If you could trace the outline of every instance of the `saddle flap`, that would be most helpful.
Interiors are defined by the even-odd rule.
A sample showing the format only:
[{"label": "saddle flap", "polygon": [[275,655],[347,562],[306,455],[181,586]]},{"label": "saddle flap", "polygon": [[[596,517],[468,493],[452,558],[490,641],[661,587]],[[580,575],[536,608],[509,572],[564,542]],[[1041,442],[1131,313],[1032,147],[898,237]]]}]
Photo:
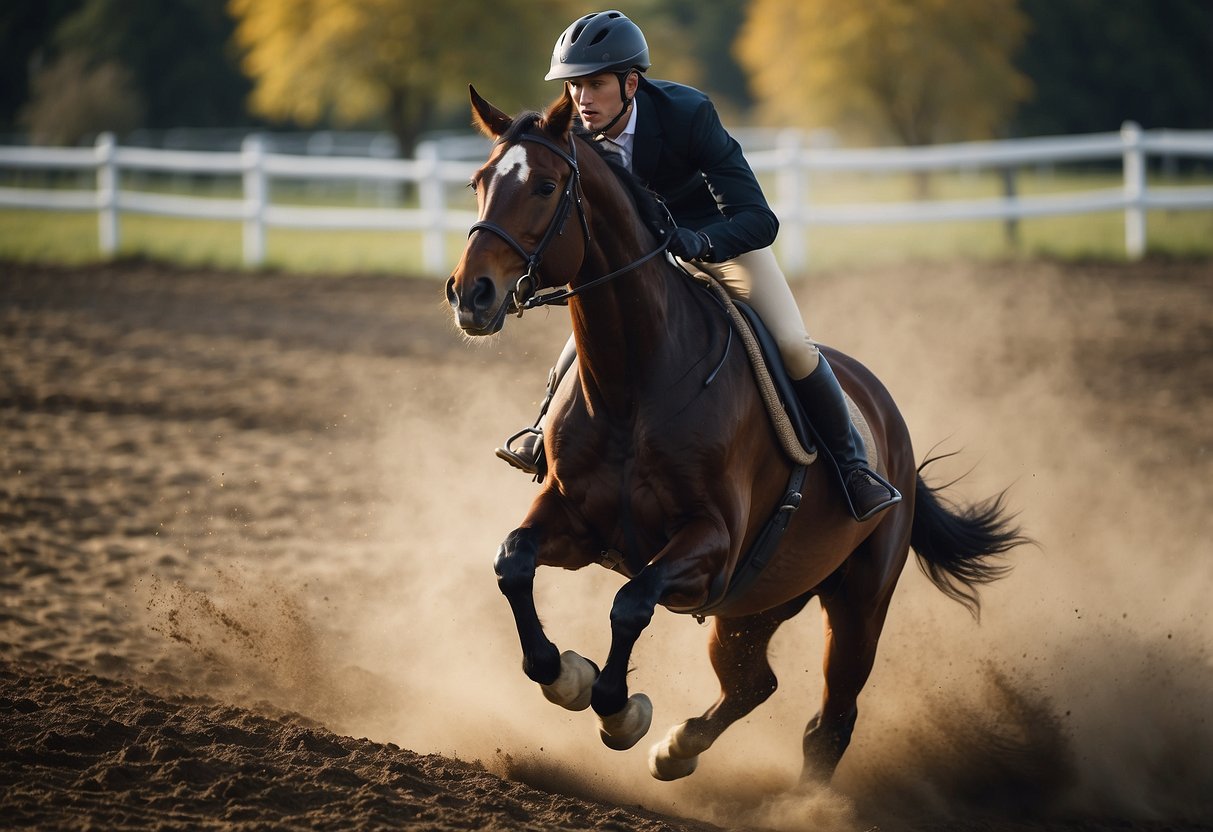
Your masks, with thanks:
[{"label": "saddle flap", "polygon": [[[803,448],[811,454],[815,454],[820,443],[795,391],[775,341],[769,330],[753,308],[743,302],[730,297],[733,307],[740,311],[761,353],[761,358],[789,421]],[[869,462],[875,471],[879,464],[878,455],[871,428],[866,418],[849,394],[844,390],[844,396],[852,422],[864,444]]]}]

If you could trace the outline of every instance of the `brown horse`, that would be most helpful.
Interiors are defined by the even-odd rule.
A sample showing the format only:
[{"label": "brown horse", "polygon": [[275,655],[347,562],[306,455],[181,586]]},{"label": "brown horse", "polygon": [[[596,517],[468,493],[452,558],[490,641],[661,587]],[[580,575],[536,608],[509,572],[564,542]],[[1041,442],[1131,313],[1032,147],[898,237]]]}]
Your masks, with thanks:
[{"label": "brown horse", "polygon": [[[745,590],[718,603],[720,588],[783,500],[793,466],[778,444],[743,351],[734,346],[728,317],[717,302],[664,256],[660,240],[642,218],[656,204],[571,129],[572,107],[566,96],[541,113],[510,118],[471,90],[475,122],[497,143],[472,180],[481,215],[445,291],[459,327],[470,336],[499,332],[506,316],[554,299],[568,303],[578,355],[577,372],[566,375],[546,419],[548,475],[521,525],[507,536],[494,561],[500,589],[511,606],[521,643],[524,670],[550,700],[570,709],[594,708],[604,743],[615,749],[631,748],[651,726],[651,704],[643,694],[628,695],[626,678],[631,650],[659,604],[677,612],[698,612],[715,602],[709,652],[723,692],[707,712],[672,729],[649,757],[653,776],[669,780],[692,773],[699,755],[728,727],[768,698],[777,686],[766,651],[775,630],[817,596],[825,613],[825,690],[821,709],[808,724],[803,741],[805,779],[828,780],[849,742],[857,714],[856,700],[869,675],[892,593],[912,545],[929,577],[941,590],[977,610],[976,586],[1001,576],[1006,567],[988,560],[1023,541],[1004,515],[1000,498],[963,510],[946,510],[914,465],[909,433],[886,388],[857,361],[833,350],[826,352],[842,384],[868,421],[883,473],[906,496],[903,502],[862,524],[850,518],[839,485],[822,463],[809,466],[798,508],[769,564]],[[598,562],[627,578],[612,602],[610,648],[602,669],[571,651],[560,652],[542,629],[532,593],[537,566],[577,569]]]}]

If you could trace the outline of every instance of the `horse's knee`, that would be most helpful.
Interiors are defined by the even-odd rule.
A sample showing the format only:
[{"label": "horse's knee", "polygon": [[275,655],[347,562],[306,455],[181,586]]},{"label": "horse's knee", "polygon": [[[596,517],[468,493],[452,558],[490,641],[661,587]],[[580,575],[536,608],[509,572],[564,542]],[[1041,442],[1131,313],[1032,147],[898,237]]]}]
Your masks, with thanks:
[{"label": "horse's knee", "polygon": [[636,637],[649,625],[660,597],[662,585],[660,571],[650,568],[653,571],[648,571],[621,587],[614,600],[610,613],[610,623],[613,632],[627,636]]},{"label": "horse's knee", "polygon": [[532,590],[536,571],[536,556],[537,548],[529,530],[517,529],[508,535],[499,548],[494,561],[494,568],[500,591],[507,596]]}]

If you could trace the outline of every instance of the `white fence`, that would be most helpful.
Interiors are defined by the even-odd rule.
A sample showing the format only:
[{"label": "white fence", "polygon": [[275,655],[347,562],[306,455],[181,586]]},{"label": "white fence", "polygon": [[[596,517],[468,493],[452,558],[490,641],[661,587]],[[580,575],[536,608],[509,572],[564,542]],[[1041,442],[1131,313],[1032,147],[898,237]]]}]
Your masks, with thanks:
[{"label": "white fence", "polygon": [[[804,232],[811,227],[991,219],[1011,222],[1030,217],[1124,211],[1126,254],[1133,259],[1144,255],[1147,211],[1213,209],[1213,186],[1146,187],[1146,161],[1149,156],[1213,158],[1213,131],[1144,130],[1127,122],[1118,133],[941,145],[926,147],[853,150],[807,148],[799,131],[782,132],[774,149],[746,153],[756,172],[774,174],[772,206],[781,219],[780,256],[788,272],[803,270],[808,261]],[[447,206],[446,185],[466,183],[476,163],[441,159],[438,144],[424,143],[413,160],[319,157],[267,153],[259,136],[246,137],[241,152],[202,152],[118,147],[107,133],[90,149],[0,147],[0,168],[95,171],[96,190],[76,190],[0,187],[0,207],[98,212],[100,250],[108,256],[118,251],[122,213],[241,221],[243,225],[244,261],[253,267],[265,261],[266,228],[403,230],[422,233],[424,269],[436,275],[449,269],[445,246],[448,233],[463,235],[476,218],[472,212]],[[814,204],[808,184],[815,173],[844,171],[883,172],[990,169],[1121,159],[1124,185],[1116,188],[1021,197],[1011,190],[999,198],[854,204]],[[411,209],[290,206],[274,204],[268,198],[270,180],[307,180],[335,179],[417,183],[419,207]],[[162,194],[120,189],[119,184],[122,171],[242,176],[242,198],[228,199]]]}]

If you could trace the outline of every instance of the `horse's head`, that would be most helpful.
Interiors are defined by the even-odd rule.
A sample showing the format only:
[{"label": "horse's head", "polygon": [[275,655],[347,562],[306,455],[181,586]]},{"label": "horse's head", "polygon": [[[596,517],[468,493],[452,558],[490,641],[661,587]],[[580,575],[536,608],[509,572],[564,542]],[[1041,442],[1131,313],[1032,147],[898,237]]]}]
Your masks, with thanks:
[{"label": "horse's head", "polygon": [[470,180],[477,197],[479,219],[472,227],[462,258],[447,283],[446,294],[460,328],[470,336],[492,335],[501,329],[507,314],[517,311],[537,290],[563,284],[578,271],[585,254],[587,227],[581,197],[576,148],[570,136],[573,108],[566,94],[542,114],[530,113],[511,119],[469,88],[475,124],[496,143],[486,162]]}]

